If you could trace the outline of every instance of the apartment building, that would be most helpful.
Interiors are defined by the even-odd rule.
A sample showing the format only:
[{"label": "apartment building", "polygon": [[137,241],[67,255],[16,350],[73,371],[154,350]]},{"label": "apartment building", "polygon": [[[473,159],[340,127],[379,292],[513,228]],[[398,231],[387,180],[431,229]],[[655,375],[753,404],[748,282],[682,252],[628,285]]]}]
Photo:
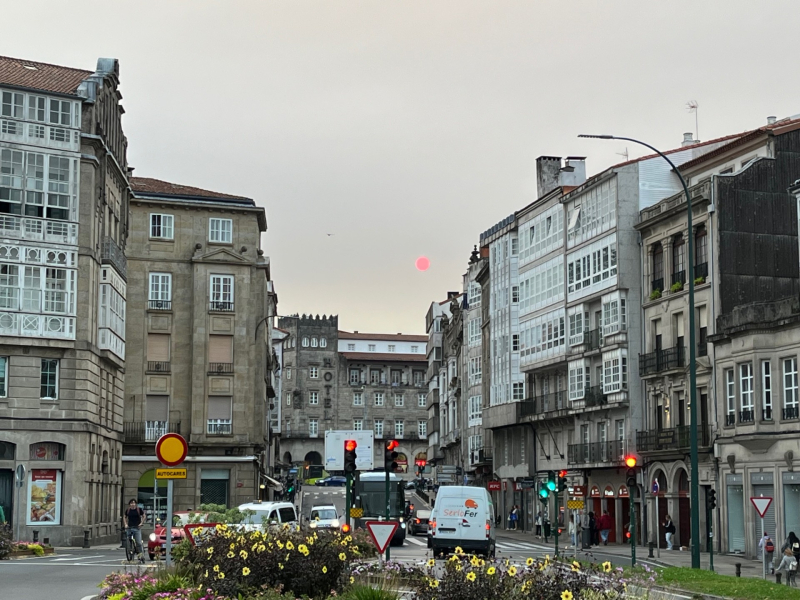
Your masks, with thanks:
[{"label": "apartment building", "polygon": [[273,379],[272,323],[277,301],[270,276],[270,263],[262,249],[262,236],[267,230],[266,213],[250,199],[147,178],[132,178],[131,231],[128,247],[129,287],[127,326],[128,360],[125,385],[123,469],[125,498],[137,498],[147,512],[166,518],[166,481],[154,479],[156,440],[166,432],[178,432],[188,441],[187,479],[174,482],[174,510],[184,510],[208,503],[234,506],[257,498],[261,484],[269,481],[269,404],[275,396]]},{"label": "apartment building", "polygon": [[[34,530],[53,545],[81,545],[86,529],[93,543],[117,540],[121,485],[122,414],[125,368],[126,239],[129,232],[127,142],[123,131],[119,65],[115,59],[99,58],[96,70],[83,70],[0,56],[0,441],[0,506],[22,539],[32,539]],[[25,474],[17,505],[14,470],[24,466]]]},{"label": "apartment building", "polygon": [[397,439],[399,443],[397,463],[407,478],[413,478],[415,460],[427,458],[427,399],[425,378],[426,360],[425,348],[426,336],[402,334],[382,334],[339,331],[337,315],[280,317],[279,327],[289,333],[284,342],[284,363],[281,386],[283,395],[281,438],[282,463],[297,465],[324,465],[324,435],[327,430],[372,429],[376,440],[374,461],[376,467],[383,466],[383,446],[378,440]]},{"label": "apartment building", "polygon": [[441,372],[444,356],[443,333],[442,326],[444,317],[450,317],[450,299],[458,295],[458,292],[448,292],[446,300],[432,302],[426,314],[426,350],[427,368],[425,378],[427,386],[427,424],[426,431],[428,440],[427,459],[429,465],[444,464],[445,455],[441,449],[441,445],[444,435],[441,429],[441,390],[445,390],[445,383]]},{"label": "apartment building", "polygon": [[464,456],[462,445],[463,417],[461,413],[463,365],[462,356],[464,330],[463,319],[463,310],[464,294],[453,295],[449,302],[449,314],[443,314],[441,318],[443,356],[439,371],[439,384],[440,452],[443,456],[441,464],[464,468]]}]

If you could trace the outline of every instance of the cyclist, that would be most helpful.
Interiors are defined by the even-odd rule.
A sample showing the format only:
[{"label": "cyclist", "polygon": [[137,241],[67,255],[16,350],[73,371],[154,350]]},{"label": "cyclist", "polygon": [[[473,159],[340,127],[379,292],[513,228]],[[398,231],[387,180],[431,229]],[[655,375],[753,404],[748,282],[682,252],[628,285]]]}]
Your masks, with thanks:
[{"label": "cyclist", "polygon": [[144,511],[138,507],[135,499],[131,499],[127,510],[124,515],[124,524],[128,532],[128,536],[133,536],[136,543],[136,551],[141,563],[145,563],[142,541],[141,531],[141,527],[146,521]]}]

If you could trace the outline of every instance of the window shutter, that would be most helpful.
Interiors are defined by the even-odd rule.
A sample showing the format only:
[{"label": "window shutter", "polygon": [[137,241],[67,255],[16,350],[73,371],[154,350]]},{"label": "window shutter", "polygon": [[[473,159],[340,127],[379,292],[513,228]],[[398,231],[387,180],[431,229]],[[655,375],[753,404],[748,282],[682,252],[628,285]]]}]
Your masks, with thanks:
[{"label": "window shutter", "polygon": [[233,340],[233,336],[211,335],[209,339],[209,363],[232,363]]},{"label": "window shutter", "polygon": [[208,403],[208,420],[231,420],[231,397],[225,396],[209,396]]},{"label": "window shutter", "polygon": [[170,360],[170,335],[166,334],[148,334],[147,343],[147,356],[149,361],[166,362]]},{"label": "window shutter", "polygon": [[168,420],[168,396],[156,396],[148,395],[146,398],[146,421],[159,421],[164,422]]}]

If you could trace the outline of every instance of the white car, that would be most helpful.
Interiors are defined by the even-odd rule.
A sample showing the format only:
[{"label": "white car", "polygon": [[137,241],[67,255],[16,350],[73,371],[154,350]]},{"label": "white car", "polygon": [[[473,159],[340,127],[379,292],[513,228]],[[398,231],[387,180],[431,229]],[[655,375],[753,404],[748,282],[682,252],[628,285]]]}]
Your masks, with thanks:
[{"label": "white car", "polygon": [[312,507],[308,525],[310,529],[329,530],[339,529],[340,525],[340,521],[335,505],[317,505]]},{"label": "white car", "polygon": [[300,528],[294,504],[287,502],[253,502],[240,505],[239,510],[243,512],[247,511],[248,515],[244,519],[239,527],[247,531],[259,529],[263,530],[269,527],[279,527],[287,523],[291,529],[296,530]]}]

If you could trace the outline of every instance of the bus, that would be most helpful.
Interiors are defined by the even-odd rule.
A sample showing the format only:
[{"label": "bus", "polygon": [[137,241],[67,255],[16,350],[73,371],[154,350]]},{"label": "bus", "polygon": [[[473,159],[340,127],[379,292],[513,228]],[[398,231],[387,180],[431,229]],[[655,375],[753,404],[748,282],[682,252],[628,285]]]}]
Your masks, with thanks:
[{"label": "bus", "polygon": [[[367,528],[364,522],[385,519],[386,513],[386,474],[379,472],[360,472],[354,488],[355,505],[362,508],[363,512],[362,517],[355,519],[356,527]],[[390,473],[390,503],[389,520],[399,522],[391,542],[392,545],[402,545],[405,539],[406,525],[404,517],[405,509],[405,481],[396,474]]]},{"label": "bus", "polygon": [[324,470],[323,465],[305,465],[303,469],[303,476],[302,478],[305,485],[313,485],[319,479],[327,477],[328,473]]}]

